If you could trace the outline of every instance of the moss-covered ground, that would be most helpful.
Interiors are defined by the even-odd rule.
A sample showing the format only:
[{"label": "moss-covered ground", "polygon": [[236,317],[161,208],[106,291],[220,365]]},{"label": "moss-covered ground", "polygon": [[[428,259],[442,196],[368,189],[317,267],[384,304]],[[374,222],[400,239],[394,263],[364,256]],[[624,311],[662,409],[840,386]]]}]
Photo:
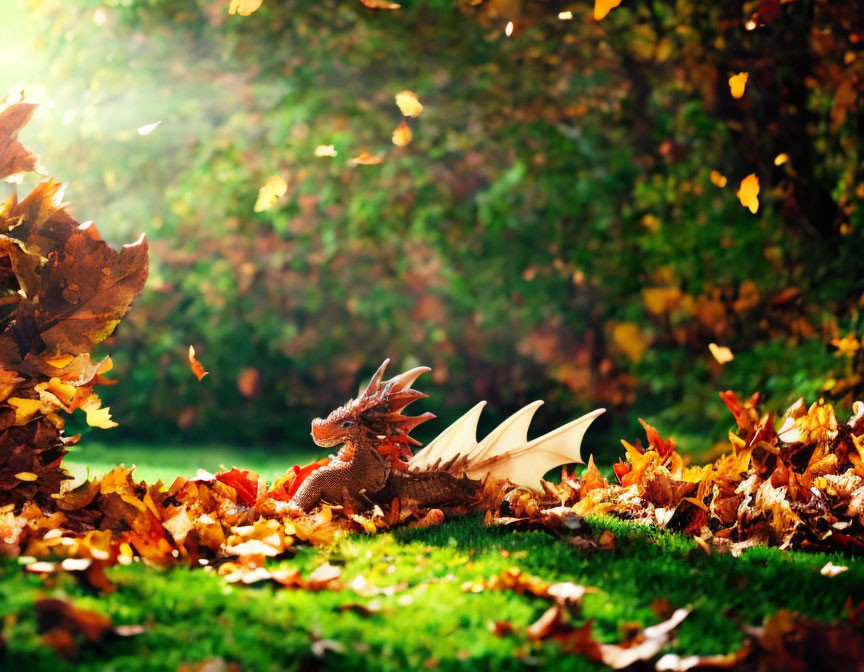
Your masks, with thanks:
[{"label": "moss-covered ground", "polygon": [[[594,535],[610,529],[615,535],[614,551],[584,552],[542,532],[517,532],[484,526],[480,517],[467,517],[436,528],[343,538],[329,548],[302,547],[281,563],[306,575],[325,561],[342,565],[345,583],[361,575],[370,586],[400,588],[391,594],[363,597],[350,590],[312,592],[260,583],[252,586],[231,585],[201,569],[160,571],[137,563],[108,570],[118,590],[105,596],[65,575],[45,580],[25,572],[15,560],[0,563],[0,618],[8,649],[2,670],[177,670],[181,665],[219,657],[245,671],[308,669],[520,669],[527,666],[543,669],[594,669],[598,666],[578,656],[562,654],[554,643],[530,644],[521,631],[549,606],[543,599],[498,591],[462,592],[463,582],[486,578],[512,566],[551,581],[572,581],[598,589],[583,600],[582,618],[592,620],[596,638],[618,642],[629,623],[648,625],[659,621],[651,602],[665,599],[672,606],[693,608],[668,650],[682,655],[730,652],[743,642],[742,625],[758,623],[781,607],[826,620],[840,617],[846,599],[864,600],[864,561],[845,556],[756,548],[739,557],[706,553],[686,537],[608,519],[588,521]],[[40,642],[32,603],[44,596],[68,598],[78,606],[109,614],[116,624],[143,624],[147,630],[141,635],[81,649],[76,660],[63,660]],[[152,475],[160,475],[156,464],[174,454],[174,467],[207,462],[206,454],[187,448],[149,450]],[[237,461],[270,477],[284,471],[285,460],[258,458],[258,465]],[[830,579],[818,570],[829,560],[850,570]],[[495,635],[491,625],[504,620],[516,626],[512,634]],[[224,448],[222,456],[230,464],[236,455]]]}]

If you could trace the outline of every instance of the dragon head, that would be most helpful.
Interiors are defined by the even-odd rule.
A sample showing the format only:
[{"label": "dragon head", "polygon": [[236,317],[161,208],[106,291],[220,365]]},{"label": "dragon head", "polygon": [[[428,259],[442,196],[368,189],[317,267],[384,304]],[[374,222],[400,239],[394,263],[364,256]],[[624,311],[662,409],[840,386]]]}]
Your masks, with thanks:
[{"label": "dragon head", "polygon": [[357,398],[334,410],[327,417],[313,420],[311,428],[314,442],[320,447],[331,447],[348,442],[353,443],[371,438],[375,443],[386,443],[404,446],[422,444],[408,435],[414,427],[436,416],[428,412],[418,416],[402,416],[402,410],[411,403],[428,395],[410,388],[418,377],[432,369],[428,367],[417,367],[396,376],[387,381],[382,380],[390,360],[386,359],[378,369],[365,389]]}]

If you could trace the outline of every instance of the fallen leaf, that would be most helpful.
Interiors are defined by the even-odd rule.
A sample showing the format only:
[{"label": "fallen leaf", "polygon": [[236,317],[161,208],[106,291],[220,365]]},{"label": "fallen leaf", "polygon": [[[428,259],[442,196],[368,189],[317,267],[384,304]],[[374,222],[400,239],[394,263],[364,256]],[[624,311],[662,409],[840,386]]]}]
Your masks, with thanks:
[{"label": "fallen leaf", "polygon": [[847,566],[836,565],[829,561],[820,569],[820,574],[827,577],[832,578],[849,570]]},{"label": "fallen leaf", "polygon": [[190,344],[188,352],[188,359],[191,370],[199,381],[203,379],[209,372],[205,370],[202,364],[197,360],[196,353],[194,346]]},{"label": "fallen leaf", "polygon": [[325,563],[314,570],[310,575],[308,581],[308,585],[311,590],[319,591],[325,589],[330,589],[332,583],[336,581],[340,578],[342,571],[340,567]]},{"label": "fallen leaf", "polygon": [[774,165],[777,166],[783,165],[789,161],[789,157],[787,153],[784,152],[777,155],[774,160]]}]

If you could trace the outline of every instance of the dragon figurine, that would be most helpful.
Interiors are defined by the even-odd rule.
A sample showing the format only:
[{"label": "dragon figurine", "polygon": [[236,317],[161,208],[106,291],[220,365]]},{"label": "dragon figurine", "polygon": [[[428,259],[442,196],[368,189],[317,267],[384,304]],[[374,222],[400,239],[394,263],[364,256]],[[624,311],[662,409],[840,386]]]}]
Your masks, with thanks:
[{"label": "dragon figurine", "polygon": [[416,426],[436,417],[428,412],[418,416],[406,416],[402,412],[410,403],[429,396],[412,388],[416,380],[431,369],[427,366],[414,368],[385,381],[384,376],[389,359],[383,362],[361,394],[327,416],[313,420],[311,430],[313,441],[320,447],[342,446],[335,457],[323,459],[299,471],[293,484],[290,504],[304,511],[310,511],[322,502],[339,505],[353,512],[368,510],[376,505],[388,506],[396,499],[422,509],[454,509],[468,507],[477,501],[484,484],[492,479],[503,480],[534,490],[541,490],[542,475],[561,464],[581,462],[580,448],[583,436],[591,422],[606,409],[598,409],[530,442],[527,438],[528,427],[541,401],[533,402],[505,420],[479,443],[476,438],[477,425],[485,402],[480,402],[445,430],[425,448],[414,454],[411,448],[422,445],[409,434]]}]

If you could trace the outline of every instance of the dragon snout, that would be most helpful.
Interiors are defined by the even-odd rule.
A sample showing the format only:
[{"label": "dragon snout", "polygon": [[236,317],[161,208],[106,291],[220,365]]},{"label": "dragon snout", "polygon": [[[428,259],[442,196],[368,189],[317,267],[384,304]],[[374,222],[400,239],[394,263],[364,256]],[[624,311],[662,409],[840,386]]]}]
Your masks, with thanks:
[{"label": "dragon snout", "polygon": [[323,447],[331,447],[341,442],[331,427],[323,418],[317,418],[312,421],[311,428],[311,435],[316,445]]}]

